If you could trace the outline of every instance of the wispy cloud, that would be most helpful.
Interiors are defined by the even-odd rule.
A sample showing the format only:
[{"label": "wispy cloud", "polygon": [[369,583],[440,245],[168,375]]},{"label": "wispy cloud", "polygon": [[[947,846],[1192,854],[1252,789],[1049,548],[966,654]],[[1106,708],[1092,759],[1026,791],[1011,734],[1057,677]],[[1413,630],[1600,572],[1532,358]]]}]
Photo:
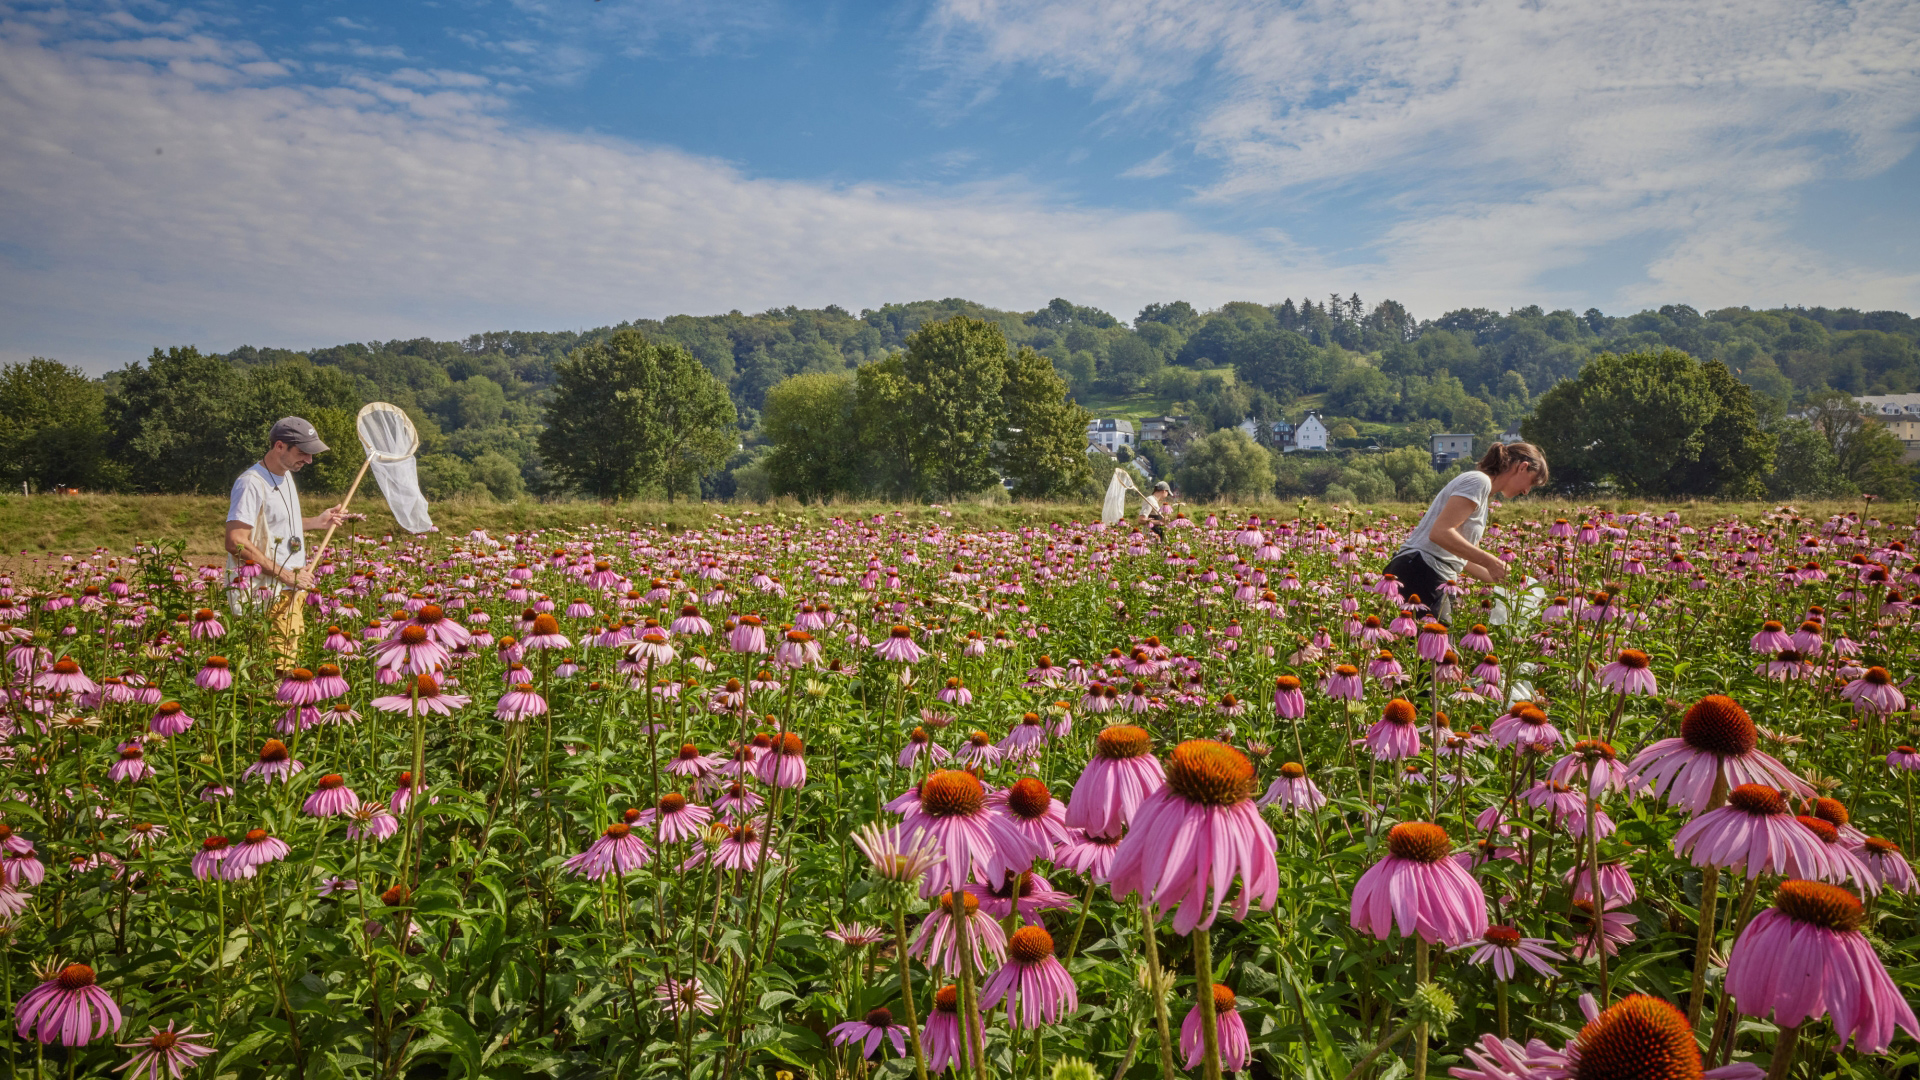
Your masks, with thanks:
[{"label": "wispy cloud", "polygon": [[1284,211],[1367,190],[1370,204],[1351,225],[1397,281],[1437,280],[1467,266],[1512,297],[1523,294],[1547,269],[1576,264],[1602,245],[1650,232],[1670,239],[1635,295],[1684,292],[1717,303],[1796,293],[1810,282],[1857,291],[1856,300],[1913,303],[1920,284],[1912,275],[1887,277],[1785,242],[1781,223],[1808,181],[1875,174],[1913,151],[1920,106],[1920,5],[1910,0],[1724,0],[1678,5],[1658,0],[1454,0],[1307,0],[1288,4],[1237,0],[945,0],[934,12],[936,56],[989,80],[1021,69],[1072,82],[1122,108],[1163,107],[1178,88],[1186,138],[1222,170],[1199,197],[1222,206]]},{"label": "wispy cloud", "polygon": [[[328,343],[346,338],[465,334],[479,328],[597,325],[626,318],[798,304],[876,305],[890,300],[955,295],[1022,308],[1063,292],[1123,312],[1176,292],[1200,304],[1275,295],[1286,280],[1325,280],[1273,241],[1208,233],[1173,212],[1122,213],[1067,207],[1018,182],[902,188],[775,181],[669,148],[514,126],[488,89],[421,70],[350,73],[330,84],[251,80],[238,65],[269,58],[251,46],[194,44],[190,71],[50,38],[17,26],[0,31],[0,133],[12,149],[0,161],[0,357],[53,353],[97,368],[129,361],[156,344]],[[154,43],[121,53],[165,53]]]}]

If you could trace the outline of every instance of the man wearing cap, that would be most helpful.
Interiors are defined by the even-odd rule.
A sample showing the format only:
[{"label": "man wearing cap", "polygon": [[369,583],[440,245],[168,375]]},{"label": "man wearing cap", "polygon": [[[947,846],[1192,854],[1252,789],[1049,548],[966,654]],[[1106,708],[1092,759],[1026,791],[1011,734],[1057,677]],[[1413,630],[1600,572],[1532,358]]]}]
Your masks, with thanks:
[{"label": "man wearing cap", "polygon": [[[304,531],[331,528],[347,519],[344,509],[336,505],[311,518],[303,518],[293,473],[313,461],[315,455],[328,449],[311,423],[299,417],[284,417],[270,428],[269,447],[261,460],[239,475],[233,486],[225,530],[231,598],[238,613],[250,585],[262,585],[276,592],[282,587],[311,588],[312,577],[306,565]],[[243,583],[238,574],[239,560],[245,559],[260,567],[262,579]]]}]

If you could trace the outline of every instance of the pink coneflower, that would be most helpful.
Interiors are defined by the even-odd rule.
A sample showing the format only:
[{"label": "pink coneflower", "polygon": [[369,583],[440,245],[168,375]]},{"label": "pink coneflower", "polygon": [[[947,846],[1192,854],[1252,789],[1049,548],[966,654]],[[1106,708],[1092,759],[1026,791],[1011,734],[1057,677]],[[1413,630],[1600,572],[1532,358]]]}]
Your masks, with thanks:
[{"label": "pink coneflower", "polygon": [[689,802],[684,795],[677,792],[666,792],[659,797],[655,806],[640,813],[636,823],[654,826],[658,840],[665,844],[697,839],[704,833],[712,815],[708,808]]},{"label": "pink coneflower", "polygon": [[1305,715],[1305,701],[1301,682],[1297,677],[1289,675],[1276,676],[1274,683],[1273,705],[1277,716],[1282,719],[1299,719]]},{"label": "pink coneflower", "polygon": [[1588,1022],[1574,1042],[1559,1051],[1536,1038],[1524,1046],[1491,1034],[1483,1036],[1477,1048],[1468,1048],[1464,1054],[1474,1067],[1450,1069],[1450,1075],[1461,1080],[1736,1080],[1759,1080],[1765,1074],[1754,1065],[1743,1063],[1705,1071],[1695,1035],[1685,1014],[1664,1001],[1643,995],[1629,995],[1602,1013],[1590,995],[1582,995],[1578,1002]]},{"label": "pink coneflower", "polygon": [[1793,647],[1793,639],[1785,632],[1783,624],[1774,620],[1765,620],[1761,630],[1750,639],[1750,650],[1758,654],[1774,654]]},{"label": "pink coneflower", "polygon": [[78,663],[70,657],[63,656],[34,679],[34,686],[49,693],[86,694],[99,692],[101,687],[83,673]]},{"label": "pink coneflower", "polygon": [[378,844],[397,833],[399,826],[398,818],[386,805],[372,801],[362,801],[346,812],[350,820],[345,834],[349,840],[370,839]]},{"label": "pink coneflower", "polygon": [[360,803],[360,799],[345,784],[344,777],[339,774],[329,774],[320,778],[316,790],[303,802],[303,812],[310,816],[321,817],[337,816],[350,814]]},{"label": "pink coneflower", "polygon": [[1600,668],[1596,677],[1600,686],[1610,691],[1624,696],[1641,695],[1651,696],[1657,694],[1657,682],[1650,668],[1650,659],[1645,652],[1635,649],[1621,649],[1614,661]]},{"label": "pink coneflower", "polygon": [[1419,659],[1438,664],[1450,649],[1447,627],[1437,622],[1426,622],[1419,627],[1416,637],[1416,654]]},{"label": "pink coneflower", "polygon": [[533,650],[556,650],[570,648],[573,642],[560,631],[558,620],[551,614],[542,613],[534,616],[531,622],[529,633],[519,644],[521,648]]},{"label": "pink coneflower", "polygon": [[196,853],[191,861],[191,871],[198,880],[221,879],[220,865],[232,850],[231,843],[226,836],[212,836],[203,840],[200,851]]},{"label": "pink coneflower", "polygon": [[978,768],[982,768],[998,764],[1006,755],[985,731],[975,731],[963,741],[954,756],[962,765]]},{"label": "pink coneflower", "polygon": [[949,891],[940,893],[931,912],[918,929],[908,955],[919,957],[930,970],[957,977],[962,971],[960,941],[954,929],[956,924],[956,903],[965,916],[964,923],[967,934],[967,956],[976,974],[985,974],[990,964],[999,964],[1005,960],[1007,942],[1002,927],[993,919],[980,917],[981,900],[975,893],[964,891]]},{"label": "pink coneflower", "polygon": [[1768,873],[1791,878],[1829,878],[1833,868],[1818,837],[1796,819],[1784,795],[1765,784],[1741,784],[1726,795],[1726,804],[1685,823],[1674,836],[1674,854],[1689,860],[1697,867],[1722,867],[1745,870],[1750,879]]},{"label": "pink coneflower", "polygon": [[850,949],[859,949],[886,941],[889,937],[888,932],[878,927],[857,922],[851,923],[835,922],[834,929],[824,932],[823,936]]},{"label": "pink coneflower", "polygon": [[1279,774],[1258,802],[1261,807],[1277,803],[1285,808],[1296,811],[1315,811],[1326,805],[1328,800],[1307,775],[1303,765],[1290,762],[1282,764]]},{"label": "pink coneflower", "polygon": [[1054,943],[1047,931],[1038,926],[1025,926],[1015,931],[1007,944],[1007,963],[988,978],[981,988],[981,1007],[989,1010],[1006,999],[1009,1019],[1018,1030],[1030,1030],[1053,1023],[1078,1009],[1077,989],[1072,978],[1054,955]]},{"label": "pink coneflower", "polygon": [[1462,638],[1460,643],[1461,647],[1472,652],[1484,654],[1492,653],[1494,646],[1487,627],[1482,624],[1473,624],[1466,635]]},{"label": "pink coneflower", "polygon": [[1897,843],[1882,838],[1868,837],[1858,851],[1859,857],[1882,887],[1894,892],[1912,894],[1920,891],[1920,882]]},{"label": "pink coneflower", "polygon": [[652,994],[654,1001],[676,1022],[684,1015],[694,1013],[710,1015],[718,1011],[721,1002],[705,989],[698,978],[692,978],[683,982],[670,977],[653,989]]},{"label": "pink coneflower", "polygon": [[981,912],[993,919],[1003,919],[1016,914],[1024,922],[1041,922],[1040,911],[1054,909],[1065,909],[1073,906],[1073,897],[1053,887],[1047,879],[1030,870],[1009,874],[996,888],[977,883],[966,885],[966,890],[979,898]]},{"label": "pink coneflower", "polygon": [[1646,783],[1656,797],[1660,795],[1696,814],[1706,810],[1717,785],[1765,784],[1802,797],[1814,795],[1812,788],[1772,756],[1757,750],[1758,733],[1744,709],[1730,697],[1710,694],[1691,707],[1681,723],[1681,737],[1661,740],[1641,751],[1629,765],[1632,783]]},{"label": "pink coneflower", "polygon": [[[1601,862],[1600,867],[1600,885],[1602,894],[1610,906],[1630,904],[1637,899],[1637,887],[1627,867],[1622,862]],[[1592,904],[1593,875],[1588,863],[1580,862],[1568,870],[1561,880],[1572,885],[1571,898]]]},{"label": "pink coneflower", "polygon": [[1887,1051],[1896,1027],[1920,1038],[1920,1023],[1860,929],[1864,915],[1859,899],[1836,885],[1790,879],[1779,887],[1773,907],[1755,916],[1736,941],[1727,961],[1726,986],[1741,1014],[1764,1018],[1771,1012],[1774,1023],[1792,1033],[1809,1020],[1829,1017],[1843,1050],[1851,1039],[1857,1052],[1875,1055]]},{"label": "pink coneflower", "polygon": [[1566,959],[1548,946],[1552,944],[1548,939],[1522,937],[1517,929],[1503,925],[1490,927],[1484,931],[1479,941],[1470,941],[1454,947],[1453,952],[1472,950],[1469,961],[1476,964],[1486,964],[1492,968],[1495,978],[1509,983],[1517,972],[1519,963],[1523,963],[1544,977],[1553,978],[1557,973],[1550,963]]},{"label": "pink coneflower", "polygon": [[821,659],[821,647],[809,632],[795,628],[786,632],[775,653],[775,666],[791,668],[817,667]]},{"label": "pink coneflower", "polygon": [[[1245,1069],[1250,1058],[1250,1042],[1244,1022],[1237,1012],[1235,993],[1223,984],[1215,983],[1210,986],[1213,997],[1216,1037],[1220,1068],[1224,1072],[1239,1072]],[[1204,1056],[1203,1009],[1197,1002],[1183,1020],[1179,1036],[1181,1049],[1187,1056],[1185,1067],[1189,1072],[1200,1067]]]},{"label": "pink coneflower", "polygon": [[1078,829],[1070,831],[1068,842],[1054,852],[1053,861],[1056,866],[1084,875],[1097,885],[1109,883],[1112,862],[1122,838],[1118,836],[1106,837],[1095,836]]},{"label": "pink coneflower", "polygon": [[215,611],[206,607],[195,610],[189,635],[192,640],[211,640],[221,638],[226,632]]},{"label": "pink coneflower", "polygon": [[324,699],[316,685],[314,672],[305,668],[294,668],[283,677],[276,691],[276,700],[282,703],[297,706],[310,705]]},{"label": "pink coneflower", "polygon": [[182,734],[191,728],[194,723],[193,717],[185,713],[180,703],[175,701],[165,701],[158,706],[149,722],[149,730],[166,738],[171,738]]},{"label": "pink coneflower", "polygon": [[328,663],[318,665],[314,670],[314,679],[313,684],[321,700],[343,696],[350,692],[350,687],[344,678],[338,665]]},{"label": "pink coneflower", "polygon": [[737,653],[757,654],[767,652],[764,624],[758,615],[747,614],[736,617],[728,634],[729,649]]},{"label": "pink coneflower", "polygon": [[[1028,760],[1038,757],[1046,744],[1050,729],[1044,717],[1034,712],[1025,712],[1019,721],[1010,728],[1008,735],[996,744],[1007,759]],[[1064,734],[1069,723],[1064,720],[1059,723],[1057,734]]]},{"label": "pink coneflower", "polygon": [[1884,667],[1874,666],[1866,669],[1860,677],[1847,684],[1841,692],[1842,696],[1852,701],[1855,711],[1869,715],[1887,715],[1906,710],[1906,700],[1898,687],[1894,685],[1890,674]]},{"label": "pink coneflower", "polygon": [[[938,1074],[950,1068],[963,1073],[972,1063],[962,1061],[965,1050],[961,1036],[958,986],[951,984],[940,987],[934,994],[934,1007],[929,1013],[920,1039],[929,1075]],[[984,1044],[984,1028],[977,1010],[970,1023],[971,1031],[968,1042],[973,1047],[975,1058]]]},{"label": "pink coneflower", "polygon": [[137,1050],[134,1056],[113,1071],[125,1071],[129,1079],[145,1076],[149,1080],[159,1080],[163,1070],[175,1080],[198,1063],[196,1059],[214,1054],[216,1048],[203,1044],[212,1034],[196,1032],[189,1026],[175,1030],[175,1021],[169,1021],[165,1029],[151,1027],[149,1036],[132,1043],[117,1044],[120,1048]]},{"label": "pink coneflower", "polygon": [[320,724],[354,724],[361,718],[348,701],[339,701],[334,703],[320,714]]},{"label": "pink coneflower", "polygon": [[1920,751],[1913,746],[1901,745],[1888,753],[1885,759],[1890,767],[1911,772],[1920,770]]},{"label": "pink coneflower", "polygon": [[1004,835],[1021,837],[1026,844],[1018,846],[998,841],[987,868],[987,880],[998,880],[1006,874],[1030,868],[1034,859],[1050,859],[1056,847],[1067,842],[1068,836],[1064,818],[1065,805],[1053,798],[1045,783],[1029,775],[1018,780],[1008,788],[991,794],[987,799],[988,812],[998,817],[1005,826]]},{"label": "pink coneflower", "polygon": [[27,992],[19,1001],[16,1008],[17,1033],[24,1038],[36,1038],[43,1044],[56,1044],[70,1047],[83,1046],[123,1026],[124,1019],[112,996],[96,985],[95,971],[87,965],[75,963],[62,967],[56,975]]},{"label": "pink coneflower", "polygon": [[757,763],[756,774],[761,782],[773,788],[792,789],[804,786],[807,778],[804,742],[799,735],[789,732],[773,736],[769,752]]},{"label": "pink coneflower", "polygon": [[1382,650],[1378,652],[1373,660],[1369,661],[1367,668],[1367,677],[1390,687],[1406,680],[1404,670],[1390,650]]},{"label": "pink coneflower", "polygon": [[932,869],[922,887],[923,897],[962,887],[974,876],[991,881],[997,848],[1003,844],[1013,850],[1029,850],[1029,843],[997,816],[986,811],[986,791],[978,778],[968,771],[942,770],[931,773],[919,786],[917,800],[903,809],[902,832],[911,842],[914,833],[923,833],[933,838],[943,854],[940,864]]},{"label": "pink coneflower", "polygon": [[665,767],[665,771],[672,775],[692,778],[697,780],[717,770],[724,763],[714,756],[702,754],[696,744],[686,743],[681,746],[674,757]]},{"label": "pink coneflower", "polygon": [[570,872],[596,881],[610,871],[621,876],[646,866],[651,859],[651,852],[640,837],[632,832],[632,826],[623,821],[608,826],[601,837],[596,839],[586,850],[565,860],[562,866]]},{"label": "pink coneflower", "polygon": [[202,689],[214,692],[226,691],[232,684],[232,674],[229,663],[226,658],[212,654],[206,658],[201,669],[197,672],[194,680],[196,685]]},{"label": "pink coneflower", "polygon": [[1557,760],[1548,773],[1547,779],[1571,787],[1584,784],[1590,796],[1597,799],[1609,791],[1623,791],[1627,789],[1627,770],[1619,761],[1612,745],[1602,740],[1590,739],[1577,742],[1568,754]]},{"label": "pink coneflower", "polygon": [[1455,947],[1484,936],[1488,927],[1485,895],[1476,881],[1451,855],[1452,842],[1444,829],[1431,823],[1409,822],[1393,826],[1388,832],[1388,854],[1364,873],[1355,886],[1350,905],[1350,925],[1385,941],[1396,928],[1403,937],[1417,934],[1428,941]]},{"label": "pink coneflower", "polygon": [[868,1012],[861,1020],[844,1022],[831,1029],[829,1034],[833,1044],[838,1046],[857,1045],[862,1047],[861,1058],[871,1059],[883,1044],[890,1040],[896,1049],[896,1057],[905,1057],[907,1027],[894,1023],[891,1011],[883,1007],[876,1007]]},{"label": "pink coneflower", "polygon": [[153,770],[144,760],[144,748],[139,742],[130,742],[118,746],[118,760],[108,770],[108,779],[114,782],[135,783],[152,774]]},{"label": "pink coneflower", "polygon": [[678,616],[669,624],[668,629],[675,634],[697,636],[711,635],[713,629],[712,624],[702,616],[696,606],[688,604],[682,606]]},{"label": "pink coneflower", "polygon": [[1583,961],[1596,952],[1596,945],[1603,947],[1608,956],[1617,955],[1619,947],[1637,939],[1631,927],[1639,921],[1637,916],[1618,910],[1625,906],[1626,901],[1608,896],[1600,920],[1598,943],[1594,926],[1594,905],[1589,901],[1573,901],[1570,906],[1569,919],[1574,928],[1571,952],[1574,960]]},{"label": "pink coneflower", "polygon": [[221,872],[227,880],[249,879],[255,876],[258,868],[270,862],[284,859],[290,852],[290,846],[261,827],[248,831],[241,841],[231,847],[221,863]]},{"label": "pink coneflower", "polygon": [[546,713],[548,709],[547,701],[536,692],[530,683],[513,683],[497,704],[495,714],[497,719],[510,723],[521,722]]},{"label": "pink coneflower", "polygon": [[1513,748],[1518,752],[1536,749],[1552,749],[1561,743],[1561,734],[1540,707],[1532,702],[1522,701],[1515,704],[1492,724],[1488,732],[1496,745]]},{"label": "pink coneflower", "polygon": [[1377,761],[1391,761],[1416,757],[1420,755],[1421,744],[1415,707],[1404,698],[1396,698],[1389,701],[1384,708],[1381,719],[1371,726],[1362,740]]},{"label": "pink coneflower", "polygon": [[1880,886],[1877,878],[1848,845],[1835,824],[1821,817],[1802,815],[1795,819],[1818,839],[1826,861],[1826,872],[1805,875],[1829,882],[1840,883],[1852,881],[1858,891],[1870,897],[1878,893]]},{"label": "pink coneflower", "polygon": [[1364,698],[1364,685],[1359,669],[1350,664],[1341,664],[1335,666],[1322,683],[1322,690],[1330,699],[1339,700],[1358,701]]},{"label": "pink coneflower", "polygon": [[1103,729],[1096,737],[1095,753],[1074,785],[1063,819],[1064,826],[1083,829],[1091,836],[1116,837],[1123,833],[1143,801],[1165,784],[1165,773],[1152,752],[1152,738],[1144,729],[1129,725],[1116,725]]},{"label": "pink coneflower", "polygon": [[130,851],[137,853],[156,845],[167,837],[169,830],[166,826],[147,822],[138,822],[129,826],[127,841]]},{"label": "pink coneflower", "polygon": [[377,646],[375,654],[377,664],[381,669],[394,671],[404,675],[425,675],[445,666],[451,661],[447,648],[434,639],[426,628],[411,624],[402,626],[398,634]]},{"label": "pink coneflower", "polygon": [[756,793],[746,789],[743,784],[736,782],[728,785],[722,793],[714,799],[712,810],[729,821],[741,821],[757,816],[759,809],[765,805],[764,799]]},{"label": "pink coneflower", "polygon": [[889,636],[874,646],[874,652],[882,660],[904,663],[916,663],[927,654],[913,640],[911,627],[903,625],[896,625],[891,628]]},{"label": "pink coneflower", "polygon": [[277,739],[268,739],[263,744],[255,764],[249,767],[243,775],[243,780],[258,777],[269,783],[277,779],[284,783],[294,775],[304,770],[304,764],[292,759],[285,743]]},{"label": "pink coneflower", "polygon": [[373,706],[387,712],[450,715],[454,709],[465,707],[472,700],[468,696],[443,693],[438,680],[431,674],[419,674],[403,686],[406,692],[375,698],[372,702]]},{"label": "pink coneflower", "polygon": [[1144,799],[1113,863],[1111,890],[1117,897],[1137,893],[1161,913],[1177,904],[1173,923],[1176,934],[1210,927],[1236,875],[1241,881],[1233,916],[1243,920],[1252,901],[1270,910],[1278,895],[1277,842],[1250,797],[1255,770],[1244,753],[1212,740],[1190,740],[1177,746],[1169,757],[1165,784]]},{"label": "pink coneflower", "polygon": [[[711,857],[714,866],[724,870],[753,872],[765,858],[779,860],[780,854],[766,850],[765,841],[751,824],[730,827],[727,836],[712,848]],[[683,871],[698,865],[708,857],[708,852],[703,849],[696,852],[682,867]]]}]

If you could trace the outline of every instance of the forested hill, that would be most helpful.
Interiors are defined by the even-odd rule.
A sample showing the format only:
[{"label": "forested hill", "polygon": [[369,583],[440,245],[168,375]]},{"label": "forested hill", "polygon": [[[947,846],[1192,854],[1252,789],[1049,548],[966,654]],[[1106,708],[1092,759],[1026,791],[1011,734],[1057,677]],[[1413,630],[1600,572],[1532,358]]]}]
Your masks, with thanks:
[{"label": "forested hill", "polygon": [[[1035,312],[1001,311],[960,299],[894,304],[854,315],[836,306],[644,320],[581,332],[492,332],[457,341],[374,341],[296,351],[248,346],[223,355],[237,379],[225,404],[213,393],[181,407],[182,422],[265,424],[284,405],[349,411],[365,400],[386,399],[410,409],[424,432],[430,483],[446,492],[482,486],[502,497],[549,484],[535,447],[555,364],[572,350],[632,325],[653,340],[682,344],[729,389],[750,451],[767,389],[793,374],[846,371],[889,354],[922,324],[963,314],[995,322],[1013,344],[1030,346],[1051,358],[1077,399],[1095,406],[1124,395],[1146,396],[1194,416],[1204,428],[1287,414],[1311,403],[1330,417],[1491,434],[1527,415],[1536,396],[1598,354],[1666,345],[1725,363],[1755,390],[1783,406],[1828,388],[1861,394],[1920,391],[1920,322],[1901,312],[1819,308],[1695,310],[1679,304],[1622,316],[1522,307],[1503,313],[1467,308],[1422,321],[1393,300],[1369,305],[1356,296],[1271,303],[1236,302],[1202,313],[1184,301],[1150,304],[1128,323],[1107,312],[1057,299]],[[147,365],[136,362],[102,380],[109,433],[115,428],[116,387],[150,396],[164,389],[140,383]],[[221,467],[171,481],[171,487],[224,489]]]}]

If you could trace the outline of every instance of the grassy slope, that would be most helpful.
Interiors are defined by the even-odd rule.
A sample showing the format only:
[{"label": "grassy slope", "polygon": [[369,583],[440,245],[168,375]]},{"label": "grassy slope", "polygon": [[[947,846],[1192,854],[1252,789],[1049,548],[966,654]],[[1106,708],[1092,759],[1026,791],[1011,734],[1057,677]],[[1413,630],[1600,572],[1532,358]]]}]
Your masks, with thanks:
[{"label": "grassy slope", "polygon": [[[724,520],[806,522],[884,514],[902,523],[997,527],[1093,520],[1099,513],[1098,502],[995,504],[984,500],[940,507],[865,502],[803,507],[786,498],[759,507],[750,504],[634,502],[610,505],[584,501],[499,503],[487,500],[460,499],[435,504],[432,511],[442,532],[458,534],[482,527],[498,535],[515,530],[597,524],[659,525],[674,529],[715,526]],[[76,496],[0,496],[0,567],[30,564],[50,554],[84,554],[101,547],[120,554],[141,539],[182,539],[194,560],[221,558],[221,526],[227,503],[225,497],[80,495]],[[1677,505],[1687,522],[1696,523],[1737,515],[1751,519],[1774,508],[1769,504],[1690,503]],[[1496,520],[1577,517],[1580,511],[1561,500],[1528,498],[1495,513]],[[396,529],[383,501],[377,497],[356,499],[355,507],[369,516],[354,528],[360,535],[377,538]],[[1185,507],[1196,519],[1212,509],[1228,520],[1248,512],[1293,517],[1296,504],[1270,500],[1255,506]],[[1359,508],[1357,513],[1405,519],[1419,516],[1424,505],[1391,503]],[[1810,519],[1863,508],[1858,501],[1796,503]],[[1916,509],[1910,504],[1876,504],[1871,514],[1889,521],[1908,520]],[[1340,519],[1345,512],[1314,502],[1308,512]],[[1620,512],[1654,505],[1614,500],[1606,507]],[[315,512],[327,503],[310,497],[303,508]]]},{"label": "grassy slope", "polygon": [[[1143,391],[1132,394],[1116,394],[1097,392],[1075,400],[1101,418],[1124,418],[1134,421],[1137,431],[1139,421],[1148,416],[1168,414],[1177,403],[1175,398],[1161,395],[1153,391]],[[1219,375],[1231,382],[1234,378],[1234,370],[1228,366],[1209,369],[1195,369],[1196,376]]]}]

